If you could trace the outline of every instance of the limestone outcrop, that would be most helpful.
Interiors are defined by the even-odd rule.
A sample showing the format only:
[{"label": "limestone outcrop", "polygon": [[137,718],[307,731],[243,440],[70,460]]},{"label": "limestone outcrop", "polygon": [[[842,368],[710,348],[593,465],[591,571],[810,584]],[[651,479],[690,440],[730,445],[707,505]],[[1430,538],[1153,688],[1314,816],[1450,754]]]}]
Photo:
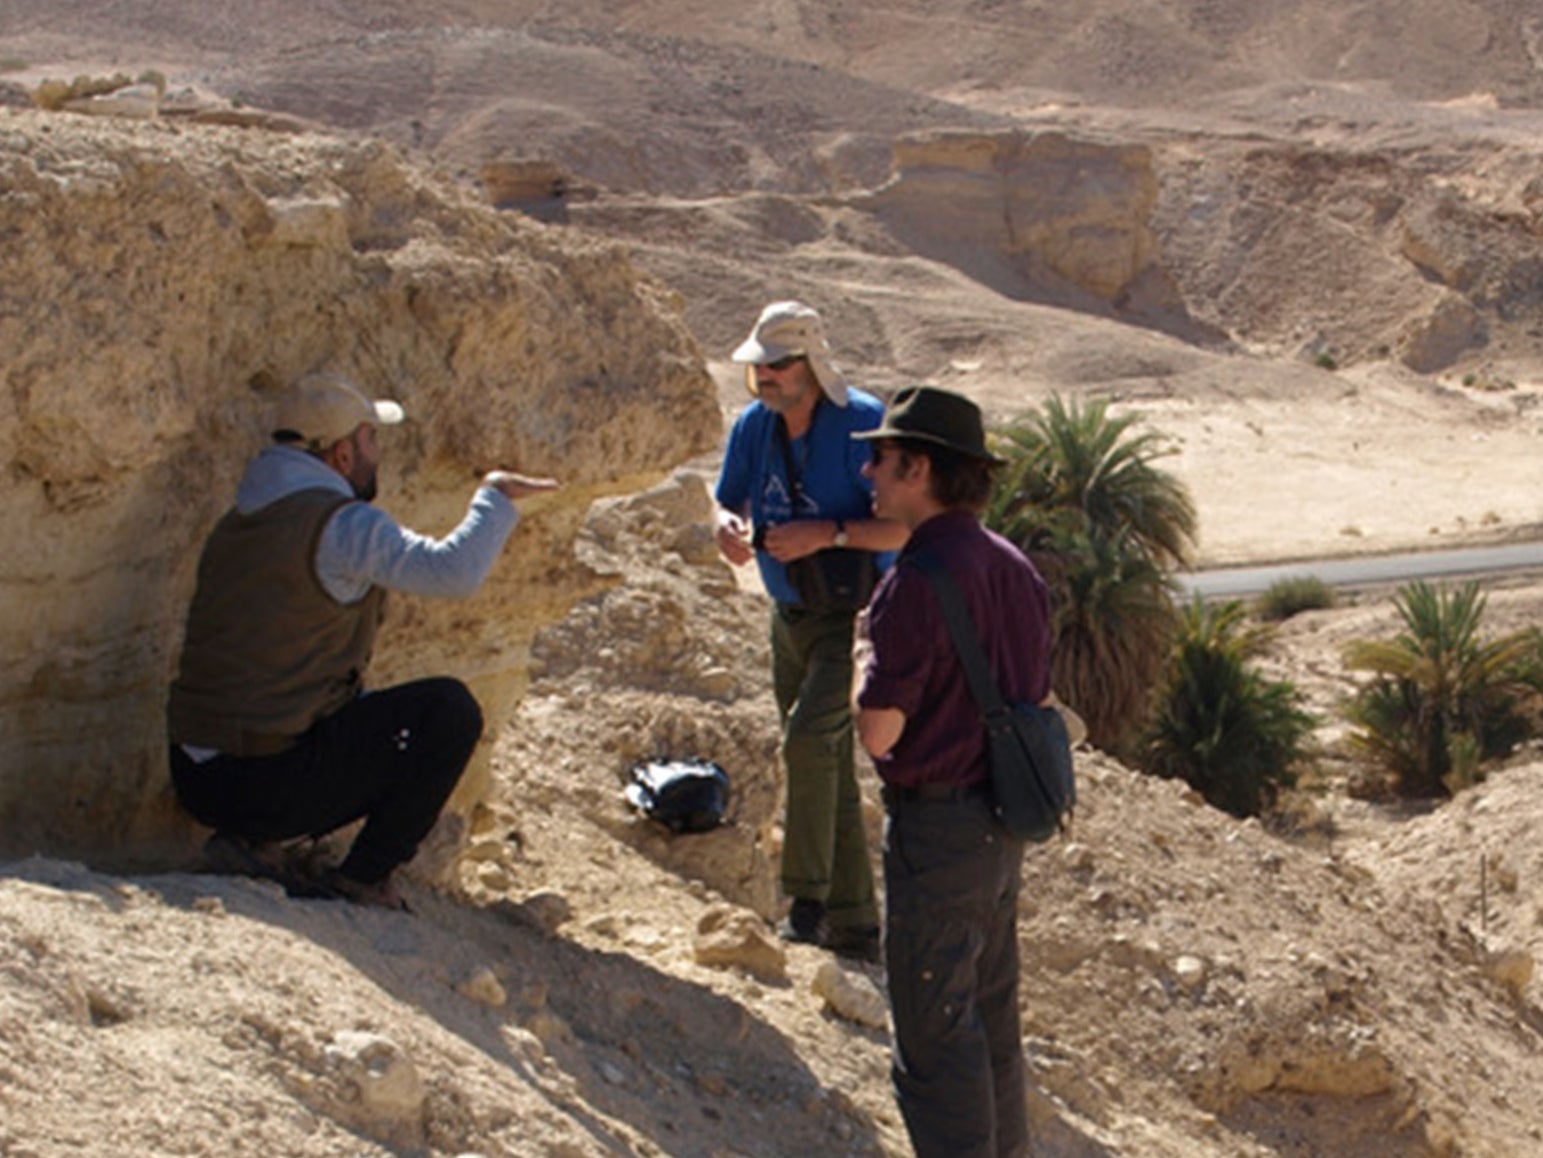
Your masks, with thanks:
[{"label": "limestone outcrop", "polygon": [[1151,225],[1160,192],[1153,151],[1144,144],[1106,143],[1056,132],[984,131],[953,129],[910,134],[896,139],[890,180],[871,194],[853,199],[855,204],[872,210],[896,240],[917,253],[942,261],[1011,299],[1070,306],[1094,313],[1114,313],[1174,332],[1187,333],[1194,328],[1163,266],[1160,242]]},{"label": "limestone outcrop", "polygon": [[[173,805],[164,768],[163,708],[202,537],[229,502],[244,463],[263,443],[274,389],[300,372],[331,368],[405,404],[410,421],[386,436],[381,502],[408,525],[437,536],[456,524],[479,474],[496,466],[559,477],[565,489],[531,508],[485,588],[469,600],[452,603],[393,598],[371,675],[376,683],[442,671],[465,677],[483,702],[493,736],[522,692],[531,635],[605,580],[576,561],[572,543],[593,499],[639,489],[719,442],[722,426],[713,386],[672,292],[637,273],[620,247],[500,214],[409,164],[389,146],[324,137],[2,110],[0,117],[0,431],[0,509],[9,534],[0,593],[0,858],[42,850],[103,863],[155,863],[179,856],[194,834]],[[463,792],[476,794],[479,758]]]}]

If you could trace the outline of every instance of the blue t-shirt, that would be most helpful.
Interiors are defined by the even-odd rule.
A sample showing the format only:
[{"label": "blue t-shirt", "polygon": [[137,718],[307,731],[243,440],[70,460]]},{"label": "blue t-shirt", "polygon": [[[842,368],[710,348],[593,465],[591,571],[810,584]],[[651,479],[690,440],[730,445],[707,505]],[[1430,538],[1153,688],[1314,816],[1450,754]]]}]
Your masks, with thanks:
[{"label": "blue t-shirt", "polygon": [[[808,433],[791,441],[792,456],[801,481],[801,503],[795,511],[792,486],[777,435],[778,415],[756,400],[738,417],[731,431],[715,496],[718,505],[738,513],[747,510],[754,528],[767,527],[797,519],[858,520],[872,518],[872,485],[860,472],[871,456],[869,442],[850,438],[851,433],[874,429],[882,423],[884,406],[876,397],[856,388],[850,389],[848,405],[842,408],[822,398]],[[797,605],[800,601],[783,565],[761,549],[755,552],[762,580],[769,596],[779,603]],[[895,554],[888,552],[876,555],[881,571],[890,567]]]}]

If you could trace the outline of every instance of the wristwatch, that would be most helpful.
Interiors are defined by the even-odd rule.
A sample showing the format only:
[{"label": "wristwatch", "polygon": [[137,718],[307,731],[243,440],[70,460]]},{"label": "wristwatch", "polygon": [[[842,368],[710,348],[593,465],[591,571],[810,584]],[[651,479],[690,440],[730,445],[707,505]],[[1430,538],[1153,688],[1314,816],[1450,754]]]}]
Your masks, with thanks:
[{"label": "wristwatch", "polygon": [[837,519],[835,522],[835,531],[832,545],[836,548],[845,548],[848,544],[848,537],[843,520]]}]

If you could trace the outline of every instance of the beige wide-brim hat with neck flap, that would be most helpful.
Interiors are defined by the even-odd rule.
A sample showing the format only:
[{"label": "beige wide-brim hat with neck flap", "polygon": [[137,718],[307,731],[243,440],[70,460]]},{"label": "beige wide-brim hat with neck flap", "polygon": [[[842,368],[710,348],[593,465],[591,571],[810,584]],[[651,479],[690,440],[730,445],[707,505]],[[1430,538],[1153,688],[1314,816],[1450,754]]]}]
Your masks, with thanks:
[{"label": "beige wide-brim hat with neck flap", "polygon": [[756,367],[790,357],[802,357],[806,359],[824,395],[837,406],[846,407],[848,400],[848,386],[844,374],[832,363],[820,313],[799,301],[789,300],[770,303],[761,313],[750,335],[731,355],[733,362],[746,363],[746,381],[751,394],[756,395]]}]

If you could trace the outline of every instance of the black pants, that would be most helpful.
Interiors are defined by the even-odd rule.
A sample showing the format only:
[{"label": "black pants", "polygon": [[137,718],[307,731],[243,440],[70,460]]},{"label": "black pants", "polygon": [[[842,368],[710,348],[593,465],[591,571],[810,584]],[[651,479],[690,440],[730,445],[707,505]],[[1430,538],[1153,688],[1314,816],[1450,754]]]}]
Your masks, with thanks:
[{"label": "black pants", "polygon": [[893,1079],[900,1108],[918,1158],[1020,1158],[1028,1148],[1027,1103],[1018,992],[1017,910],[1024,845],[1001,827],[984,795],[955,801],[924,801],[890,806],[885,831],[886,924],[884,941],[895,1041]]},{"label": "black pants", "polygon": [[180,801],[197,820],[211,827],[261,841],[320,836],[361,818],[367,820],[339,870],[346,876],[368,884],[379,881],[412,856],[433,825],[467,765],[484,726],[481,709],[468,689],[458,680],[440,676],[365,694],[312,727],[295,747],[269,757],[241,758],[221,755],[199,765],[177,745],[171,747],[171,777]]}]

